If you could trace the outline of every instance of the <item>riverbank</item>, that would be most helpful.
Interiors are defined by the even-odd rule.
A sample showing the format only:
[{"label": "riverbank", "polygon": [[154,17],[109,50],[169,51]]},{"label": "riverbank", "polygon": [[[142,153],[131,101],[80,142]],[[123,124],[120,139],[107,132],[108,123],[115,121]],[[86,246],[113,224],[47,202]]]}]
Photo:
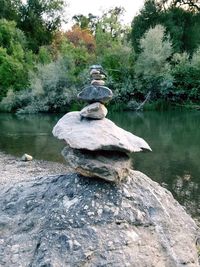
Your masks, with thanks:
[{"label": "riverbank", "polygon": [[66,165],[59,163],[33,159],[32,161],[28,161],[26,162],[21,160],[21,158],[16,157],[0,152],[0,184],[21,182],[22,181],[26,181],[35,179],[38,177],[45,177],[53,175],[67,174],[69,171]]}]

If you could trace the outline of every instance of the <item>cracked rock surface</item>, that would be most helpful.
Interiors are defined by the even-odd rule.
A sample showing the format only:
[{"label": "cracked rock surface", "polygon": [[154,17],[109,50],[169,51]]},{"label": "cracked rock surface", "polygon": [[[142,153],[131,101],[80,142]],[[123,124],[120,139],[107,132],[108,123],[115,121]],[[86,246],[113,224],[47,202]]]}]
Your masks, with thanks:
[{"label": "cracked rock surface", "polygon": [[0,197],[0,266],[11,267],[22,266],[41,267],[88,266],[92,267],[103,266],[122,267],[126,266],[137,267],[177,267],[183,266],[192,267],[199,267],[195,240],[198,230],[194,222],[168,191],[160,186],[138,171],[130,171],[127,181],[123,183],[117,184],[98,179],[92,179],[74,174],[50,176],[26,182],[21,182],[14,185],[2,185]]}]

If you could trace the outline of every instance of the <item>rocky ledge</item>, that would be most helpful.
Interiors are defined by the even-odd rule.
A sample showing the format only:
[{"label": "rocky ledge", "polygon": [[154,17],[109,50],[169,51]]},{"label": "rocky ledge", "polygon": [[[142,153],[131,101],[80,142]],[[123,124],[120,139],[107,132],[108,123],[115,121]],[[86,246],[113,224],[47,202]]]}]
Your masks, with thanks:
[{"label": "rocky ledge", "polygon": [[113,183],[100,179],[93,179],[74,174],[55,176],[44,178],[39,178],[33,181],[17,183],[13,186],[8,185],[1,186],[0,205],[0,266],[11,267],[21,266],[44,267],[71,266],[69,267],[87,266],[92,267],[101,266],[124,267],[128,266],[135,267],[153,266],[158,267],[178,267],[182,266],[193,267],[198,267],[198,257],[195,242],[197,235],[197,228],[194,222],[168,191],[157,184],[140,172],[130,170],[127,180],[122,183]]}]

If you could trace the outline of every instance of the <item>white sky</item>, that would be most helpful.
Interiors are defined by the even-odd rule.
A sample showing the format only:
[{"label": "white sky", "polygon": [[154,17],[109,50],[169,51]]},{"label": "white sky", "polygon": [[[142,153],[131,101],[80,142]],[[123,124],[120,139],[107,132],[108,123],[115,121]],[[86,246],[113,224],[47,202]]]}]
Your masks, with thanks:
[{"label": "white sky", "polygon": [[126,12],[125,13],[123,18],[123,22],[126,24],[130,24],[133,18],[138,12],[142,7],[144,3],[144,0],[67,0],[68,6],[66,11],[69,23],[63,28],[69,28],[70,26],[70,20],[73,15],[84,14],[82,15],[87,15],[90,13],[97,16],[102,14],[102,11],[109,9],[113,7],[124,7]]}]

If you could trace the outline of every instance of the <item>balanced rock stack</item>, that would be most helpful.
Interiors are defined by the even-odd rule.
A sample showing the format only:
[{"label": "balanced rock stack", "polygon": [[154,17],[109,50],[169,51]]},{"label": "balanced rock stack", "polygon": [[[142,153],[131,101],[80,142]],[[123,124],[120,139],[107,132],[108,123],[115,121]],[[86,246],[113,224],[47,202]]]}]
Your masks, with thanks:
[{"label": "balanced rock stack", "polygon": [[104,80],[106,76],[101,66],[99,65],[94,65],[90,67],[91,85],[84,88],[82,92],[78,94],[78,99],[79,99],[87,102],[91,104],[87,106],[81,110],[80,115],[85,118],[96,119],[101,119],[105,118],[107,114],[107,110],[104,104],[108,102],[112,97],[113,96],[112,92],[109,88],[104,86],[105,82]]},{"label": "balanced rock stack", "polygon": [[108,87],[104,86],[105,73],[100,65],[94,65],[90,67],[91,84],[85,87],[78,95],[78,99],[85,101],[89,104],[80,111],[68,113],[61,118],[55,126],[53,130],[53,135],[59,139],[64,140],[68,145],[63,149],[62,154],[68,163],[76,172],[88,177],[98,177],[110,181],[119,182],[127,177],[131,168],[131,160],[128,158],[130,153],[143,151],[147,150],[151,151],[151,149],[147,143],[141,138],[136,136],[131,133],[124,130],[116,125],[110,120],[106,118],[107,110],[104,104],[111,100],[113,93]]}]

